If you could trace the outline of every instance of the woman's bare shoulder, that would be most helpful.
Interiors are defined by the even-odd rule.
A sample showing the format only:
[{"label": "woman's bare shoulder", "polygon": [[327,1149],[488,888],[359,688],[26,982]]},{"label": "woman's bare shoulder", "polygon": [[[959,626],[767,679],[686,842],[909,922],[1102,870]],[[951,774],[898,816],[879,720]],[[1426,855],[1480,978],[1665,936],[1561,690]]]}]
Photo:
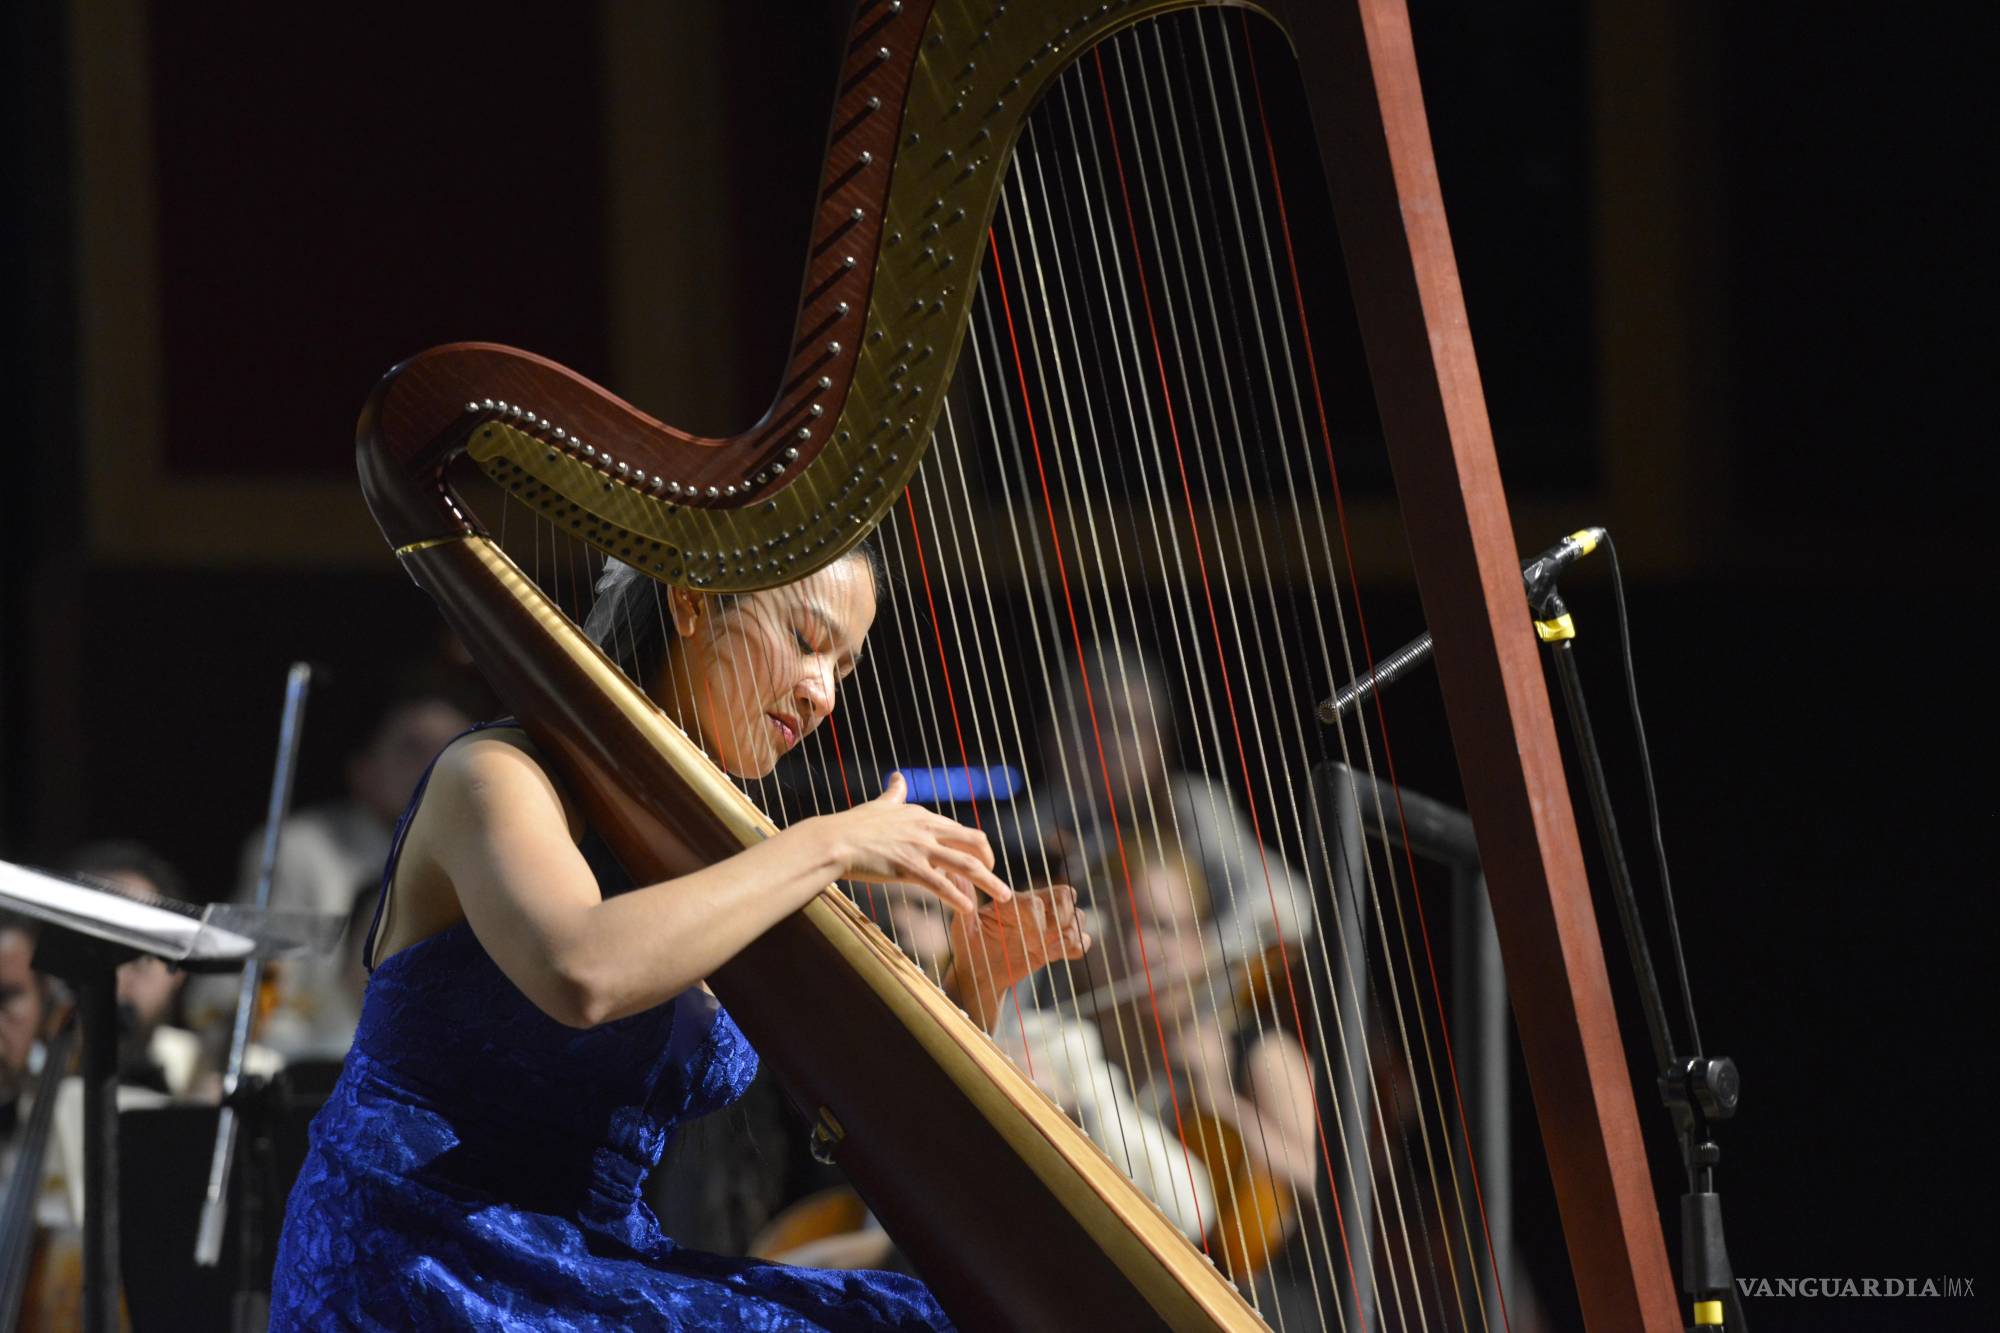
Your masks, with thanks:
[{"label": "woman's bare shoulder", "polygon": [[456,807],[472,799],[512,806],[552,798],[560,806],[573,837],[581,835],[580,814],[552,767],[545,760],[527,732],[516,725],[491,726],[457,738],[440,754],[432,775],[432,787],[446,799],[440,803]]}]

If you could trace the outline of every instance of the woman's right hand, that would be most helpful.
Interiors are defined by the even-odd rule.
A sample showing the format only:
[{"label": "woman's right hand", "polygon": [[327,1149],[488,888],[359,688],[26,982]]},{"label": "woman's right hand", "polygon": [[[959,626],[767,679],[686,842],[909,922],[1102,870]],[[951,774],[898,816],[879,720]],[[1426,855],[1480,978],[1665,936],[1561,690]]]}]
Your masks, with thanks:
[{"label": "woman's right hand", "polygon": [[993,873],[994,855],[986,835],[936,812],[907,802],[907,785],[901,773],[893,773],[882,795],[842,812],[815,818],[823,835],[831,838],[834,857],[845,867],[840,878],[862,882],[908,884],[924,888],[950,906],[967,913],[978,910],[974,889],[1002,903],[1012,898],[1012,890]]}]

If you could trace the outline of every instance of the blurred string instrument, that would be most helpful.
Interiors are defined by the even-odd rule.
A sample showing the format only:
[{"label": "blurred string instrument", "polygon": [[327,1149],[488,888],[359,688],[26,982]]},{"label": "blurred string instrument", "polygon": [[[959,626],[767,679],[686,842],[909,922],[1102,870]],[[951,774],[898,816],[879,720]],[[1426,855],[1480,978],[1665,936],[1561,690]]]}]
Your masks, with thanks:
[{"label": "blurred string instrument", "polygon": [[55,1014],[44,1049],[44,1062],[34,1087],[33,1104],[21,1131],[0,1217],[0,1328],[53,1330],[80,1326],[82,1274],[80,1238],[72,1227],[61,1235],[42,1225],[37,1212],[43,1190],[47,1150],[54,1127],[58,1088],[74,1059],[78,1029],[73,1006],[63,1005]]},{"label": "blurred string instrument", "polygon": [[[434,347],[393,368],[366,403],[357,432],[363,492],[401,565],[428,592],[628,871],[648,883],[724,859],[789,820],[871,796],[889,768],[1007,765],[1055,781],[1030,748],[1049,735],[1120,818],[1099,710],[1148,670],[1186,716],[1182,760],[1242,804],[1269,854],[1303,867],[1325,855],[1300,785],[1316,756],[1304,725],[1316,697],[1368,659],[1329,415],[1351,407],[1312,342],[1345,278],[1380,416],[1489,886],[1582,1312],[1594,1329],[1680,1327],[1629,1083],[1443,215],[1403,0],[1273,0],[1250,6],[1165,0],[860,0],[840,63],[790,351],[768,411],[743,432],[707,439],[668,426],[546,358],[489,343]],[[890,1234],[965,1328],[1259,1328],[1268,1310],[1244,1248],[1191,1244],[957,1007],[869,916],[835,888],[717,970],[711,982]],[[1324,900],[1260,1009],[1312,1059],[1317,1196],[1276,1265],[1329,1326],[1503,1327],[1513,1257],[1492,1252],[1462,1101],[1442,1053],[1447,1037],[1410,869],[1378,856],[1363,881],[1369,940],[1331,939],[1348,917]],[[838,720],[816,731],[773,780],[731,781],[579,631],[607,556],[667,584],[719,595],[785,586],[829,564],[873,530],[894,581]],[[1368,1056],[1312,1043],[1325,1031],[1365,1032],[1369,994],[1399,1003],[1398,1058],[1423,1079],[1394,1154],[1433,1165],[1414,1225],[1399,1193],[1375,1182],[1368,1139],[1382,1097]],[[1165,1022],[1153,1005],[1127,1037],[1170,1087],[1178,1080]],[[1328,743],[1368,768],[1385,739],[1346,722]],[[971,793],[947,811],[995,833],[1011,814]],[[1000,867],[1016,885],[1048,880],[1027,856]],[[1143,640],[1152,668],[1102,647]],[[1075,975],[1058,968],[1055,1004],[1075,1001]]]},{"label": "blurred string instrument", "polygon": [[[65,1225],[46,1225],[38,1215],[47,1177],[47,1152],[54,1134],[62,1080],[75,1071],[79,1029],[74,1005],[65,1000],[56,1008],[48,1027],[43,1064],[35,1083],[33,1106],[19,1133],[13,1166],[0,1209],[0,1329],[8,1333],[60,1333],[83,1327],[83,1243],[81,1229],[73,1221]],[[120,1303],[121,1327],[129,1327],[129,1318]]]}]

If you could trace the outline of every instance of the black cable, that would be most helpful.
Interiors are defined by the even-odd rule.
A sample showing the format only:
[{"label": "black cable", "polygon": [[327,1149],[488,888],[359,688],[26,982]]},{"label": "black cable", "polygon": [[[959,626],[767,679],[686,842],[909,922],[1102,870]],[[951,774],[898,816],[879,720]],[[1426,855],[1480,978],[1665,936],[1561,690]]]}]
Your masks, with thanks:
[{"label": "black cable", "polygon": [[1690,1050],[1699,1054],[1705,1049],[1700,1038],[1674,902],[1653,771],[1637,693],[1635,669],[1623,581],[1614,541],[1607,532],[1604,541],[1610,561],[1629,707],[1637,743],[1670,943],[1689,1028]]}]

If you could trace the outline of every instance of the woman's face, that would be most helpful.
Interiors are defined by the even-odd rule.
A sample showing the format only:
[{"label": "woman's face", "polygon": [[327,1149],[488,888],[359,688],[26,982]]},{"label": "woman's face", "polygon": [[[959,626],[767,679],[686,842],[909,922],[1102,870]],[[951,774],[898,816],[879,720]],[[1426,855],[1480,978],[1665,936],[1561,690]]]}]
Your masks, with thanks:
[{"label": "woman's face", "polygon": [[670,595],[677,640],[658,691],[660,699],[723,769],[741,778],[762,778],[833,711],[838,684],[854,669],[876,612],[873,572],[865,558],[850,556],[794,584],[746,595],[726,603],[678,588]]}]

